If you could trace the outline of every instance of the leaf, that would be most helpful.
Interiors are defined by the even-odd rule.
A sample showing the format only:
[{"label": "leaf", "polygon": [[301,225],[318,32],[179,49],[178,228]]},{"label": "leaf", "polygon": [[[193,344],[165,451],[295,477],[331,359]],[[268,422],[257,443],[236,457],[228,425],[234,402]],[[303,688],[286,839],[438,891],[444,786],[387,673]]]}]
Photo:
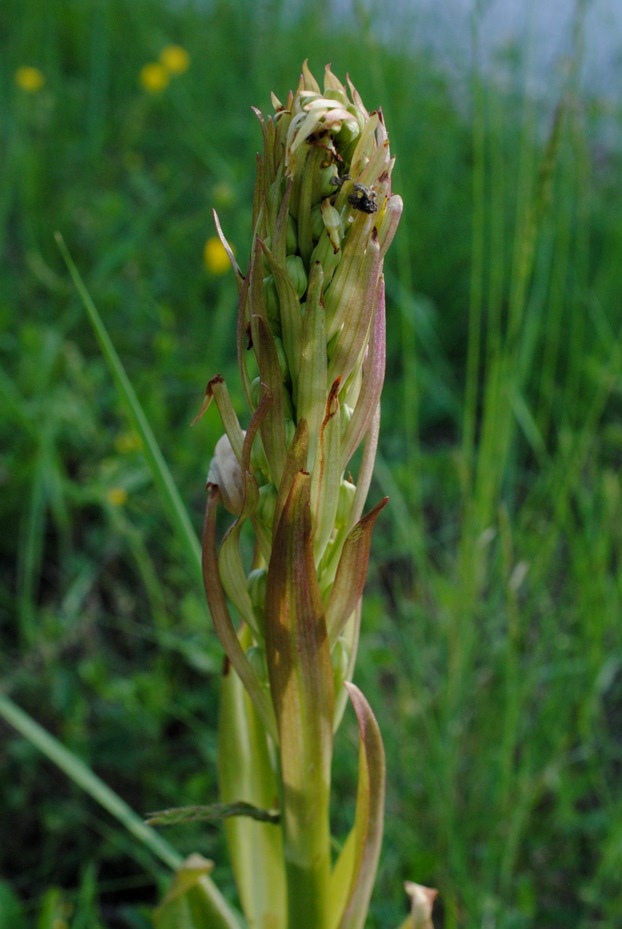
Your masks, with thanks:
[{"label": "leaf", "polygon": [[301,471],[295,477],[275,535],[268,572],[265,611],[265,639],[271,690],[280,738],[280,756],[283,791],[282,810],[289,902],[289,926],[324,926],[329,903],[330,847],[329,803],[334,691],[332,670],[322,603],[313,560],[308,473]]},{"label": "leaf", "polygon": [[[274,761],[264,728],[253,704],[233,668],[229,667],[222,677],[218,745],[218,772],[221,800],[225,803],[242,800],[257,809],[267,810],[279,804],[279,790],[273,768]],[[226,820],[225,829],[230,856],[243,911],[251,927],[286,928],[286,892],[281,827],[271,822],[261,822],[241,815]],[[246,648],[252,641],[248,629],[241,631],[241,645]]]},{"label": "leaf", "polygon": [[315,261],[311,268],[301,335],[301,348],[297,392],[295,396],[298,419],[304,417],[309,423],[309,460],[306,466],[309,471],[313,470],[321,425],[323,420],[327,390],[327,367],[325,313],[322,297],[323,271],[320,261]]},{"label": "leaf", "polygon": [[142,407],[92,299],[71,257],[60,233],[55,233],[55,238],[83,304],[115,383],[120,400],[143,443],[143,452],[155,484],[161,496],[169,521],[184,545],[191,564],[200,575],[201,556],[200,548],[195,530]]},{"label": "leaf", "polygon": [[311,480],[311,502],[314,530],[314,543],[313,548],[315,561],[319,564],[335,525],[340,489],[340,481],[343,470],[341,466],[341,426],[339,414],[339,393],[340,381],[338,377],[333,384],[326,401],[325,414],[320,430],[319,445]]},{"label": "leaf", "polygon": [[193,854],[186,859],[177,872],[170,888],[163,902],[153,913],[153,921],[155,929],[242,929],[242,924],[223,897],[213,894],[214,885],[209,875],[213,869],[213,863],[197,854]]},{"label": "leaf", "polygon": [[[343,385],[347,387],[347,380],[365,348],[373,318],[378,304],[381,272],[381,262],[377,238],[372,236],[369,245],[370,256],[367,260],[368,264],[359,270],[360,276],[355,278],[351,285],[351,291],[345,299],[351,304],[351,310],[339,333],[328,368],[328,382],[332,383],[337,377],[341,377]],[[346,260],[344,257],[339,267],[343,267]]]},{"label": "leaf", "polygon": [[259,316],[253,316],[251,322],[254,344],[257,350],[261,381],[271,392],[273,400],[271,407],[261,427],[261,434],[266,455],[271,471],[272,481],[277,488],[280,482],[286,457],[285,404],[281,371],[274,339],[266,320]]},{"label": "leaf", "polygon": [[259,637],[257,624],[247,587],[247,580],[242,561],[239,542],[241,530],[247,519],[253,515],[258,499],[258,490],[256,482],[249,470],[252,444],[261,425],[271,406],[272,398],[270,391],[264,389],[258,406],[252,417],[241,447],[240,460],[241,469],[245,476],[245,495],[242,511],[224,536],[218,556],[219,574],[226,593],[242,618]]},{"label": "leaf", "polygon": [[244,277],[236,261],[233,251],[222,230],[218,215],[214,208],[213,215],[218,236],[226,252],[235,274],[238,291],[241,291],[244,279]]},{"label": "leaf", "polygon": [[363,593],[366,579],[370,551],[372,530],[378,516],[389,500],[385,497],[357,523],[348,535],[344,543],[334,583],[326,607],[326,622],[331,647],[340,635],[345,624],[355,609]]},{"label": "leaf", "polygon": [[[227,655],[254,703],[268,733],[278,742],[278,735],[273,710],[267,695],[244,653],[230,616],[224,591],[219,573],[218,558],[216,546],[216,516],[219,494],[217,486],[209,484],[203,533],[203,577],[206,596],[216,631]],[[239,518],[245,518],[244,509]]]},{"label": "leaf", "polygon": [[[359,762],[359,774],[355,820],[352,839],[348,840],[342,852],[352,860],[350,887],[347,902],[340,919],[335,919],[334,925],[340,929],[362,929],[365,922],[378,864],[383,832],[385,781],[385,759],[380,730],[367,701],[359,689],[352,683],[345,684],[358,720],[360,737]],[[341,871],[338,860],[334,873]]]},{"label": "leaf", "polygon": [[210,379],[206,387],[204,399],[200,411],[190,425],[195,425],[202,417],[211,404],[212,399],[215,400],[224,428],[238,462],[241,461],[244,433],[241,428],[223,377],[219,374]]},{"label": "leaf", "polygon": [[373,318],[369,342],[368,354],[363,365],[363,378],[361,390],[353,413],[343,436],[341,450],[342,460],[341,465],[344,470],[363,438],[369,426],[369,422],[379,402],[384,381],[386,358],[386,319],[384,278],[381,276],[375,313]]},{"label": "leaf", "polygon": [[240,801],[229,803],[220,803],[208,805],[201,805],[173,808],[147,814],[145,821],[147,825],[156,826],[182,825],[195,822],[219,823],[228,818],[236,816],[247,817],[260,822],[278,824],[280,820],[280,814],[275,811],[261,809],[250,803]]}]

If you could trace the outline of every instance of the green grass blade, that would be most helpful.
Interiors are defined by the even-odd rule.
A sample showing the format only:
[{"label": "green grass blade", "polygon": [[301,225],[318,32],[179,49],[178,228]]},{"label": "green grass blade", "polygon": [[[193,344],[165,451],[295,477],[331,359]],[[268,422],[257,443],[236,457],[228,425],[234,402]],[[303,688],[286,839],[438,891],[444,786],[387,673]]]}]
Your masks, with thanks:
[{"label": "green grass blade", "polygon": [[201,551],[199,541],[177,488],[137,396],[92,299],[71,257],[60,233],[56,233],[55,238],[85,309],[113,378],[120,398],[136,430],[142,439],[144,454],[151,471],[153,479],[161,495],[169,520],[183,543],[188,555],[188,560],[202,585]]},{"label": "green grass blade", "polygon": [[70,778],[114,817],[136,838],[167,866],[175,870],[181,866],[182,858],[173,848],[152,829],[143,822],[141,818],[82,761],[4,694],[0,694],[0,715],[23,736],[27,739]]}]

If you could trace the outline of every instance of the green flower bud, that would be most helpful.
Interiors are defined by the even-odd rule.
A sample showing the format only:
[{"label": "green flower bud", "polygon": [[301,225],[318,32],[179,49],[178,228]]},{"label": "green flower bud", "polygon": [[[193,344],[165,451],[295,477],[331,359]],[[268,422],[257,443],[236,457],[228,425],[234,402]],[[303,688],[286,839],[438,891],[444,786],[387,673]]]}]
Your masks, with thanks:
[{"label": "green flower bud", "polygon": [[334,252],[340,251],[341,246],[341,241],[343,237],[343,228],[339,211],[332,205],[327,198],[322,202],[321,209],[323,222]]},{"label": "green flower bud", "polygon": [[324,278],[324,290],[328,287],[338,267],[342,257],[342,250],[335,250],[327,232],[324,229],[311,255],[310,262],[311,267],[317,260],[322,266]]},{"label": "green flower bud", "polygon": [[342,528],[348,525],[352,509],[356,487],[350,480],[343,479],[340,485],[335,523],[336,528]]},{"label": "green flower bud", "polygon": [[332,180],[338,177],[338,171],[335,163],[320,169],[320,192],[322,197],[328,197],[334,195],[336,192],[336,186]]},{"label": "green flower bud", "polygon": [[286,259],[286,265],[288,277],[292,282],[299,298],[302,298],[307,288],[307,275],[303,261],[301,257],[297,255],[289,255]]},{"label": "green flower bud", "polygon": [[350,654],[349,646],[344,637],[339,637],[332,648],[331,655],[331,662],[336,693],[341,687],[346,677],[348,670]]},{"label": "green flower bud", "polygon": [[341,426],[341,433],[342,438],[352,417],[353,413],[353,408],[347,404],[343,403],[340,408]]},{"label": "green flower bud", "polygon": [[272,530],[277,496],[277,492],[275,486],[270,483],[259,488],[259,499],[256,511],[256,516],[260,523],[267,529]]},{"label": "green flower bud", "polygon": [[253,608],[259,610],[263,613],[266,592],[267,576],[267,568],[259,568],[251,571],[247,579],[247,587]]}]

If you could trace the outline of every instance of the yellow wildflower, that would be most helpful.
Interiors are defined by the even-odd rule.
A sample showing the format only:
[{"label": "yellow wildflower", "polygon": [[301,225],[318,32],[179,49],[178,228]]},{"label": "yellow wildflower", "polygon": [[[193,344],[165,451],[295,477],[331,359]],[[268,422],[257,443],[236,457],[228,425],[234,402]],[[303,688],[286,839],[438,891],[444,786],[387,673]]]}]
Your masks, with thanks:
[{"label": "yellow wildflower", "polygon": [[141,451],[143,447],[142,438],[134,431],[121,433],[115,440],[115,449],[120,454],[128,454]]},{"label": "yellow wildflower", "polygon": [[140,83],[144,90],[150,93],[158,93],[165,89],[170,80],[169,73],[162,63],[156,62],[148,62],[142,67],[139,77]]},{"label": "yellow wildflower", "polygon": [[122,506],[127,502],[128,494],[124,488],[118,487],[113,487],[108,490],[106,497],[109,504],[118,507]]},{"label": "yellow wildflower", "polygon": [[17,85],[24,91],[28,93],[36,93],[41,90],[45,83],[45,78],[43,74],[38,68],[30,66],[20,66],[15,72],[14,78]]},{"label": "yellow wildflower", "polygon": [[220,275],[226,273],[230,267],[230,262],[224,247],[217,236],[213,236],[207,239],[204,249],[204,262],[208,271],[215,275]]},{"label": "yellow wildflower", "polygon": [[169,45],[164,48],[160,54],[159,58],[161,63],[168,72],[173,75],[178,75],[187,71],[190,63],[190,57],[186,49],[178,45]]}]

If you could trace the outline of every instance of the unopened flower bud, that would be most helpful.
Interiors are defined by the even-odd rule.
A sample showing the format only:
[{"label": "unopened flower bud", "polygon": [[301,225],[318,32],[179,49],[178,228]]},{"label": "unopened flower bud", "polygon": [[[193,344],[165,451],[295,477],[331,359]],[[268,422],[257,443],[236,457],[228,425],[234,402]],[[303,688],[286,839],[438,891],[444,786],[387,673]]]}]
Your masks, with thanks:
[{"label": "unopened flower bud", "polygon": [[253,609],[257,610],[263,613],[266,593],[267,573],[267,568],[259,568],[251,571],[247,579],[247,588]]},{"label": "unopened flower bud", "polygon": [[228,511],[238,516],[243,508],[245,488],[242,471],[233,451],[228,435],[223,435],[218,441],[215,448],[213,457],[208,470],[207,483],[218,486],[224,504]]},{"label": "unopened flower bud", "polygon": [[271,530],[273,525],[277,494],[276,489],[273,484],[267,484],[259,488],[259,500],[256,512],[256,517],[263,526]]},{"label": "unopened flower bud", "polygon": [[348,525],[349,523],[353,503],[356,490],[356,486],[351,481],[343,479],[340,485],[335,524],[338,529]]},{"label": "unopened flower bud", "polygon": [[305,269],[304,263],[301,257],[297,255],[288,255],[286,262],[287,273],[295,288],[298,297],[302,298],[307,288],[307,275]]},{"label": "unopened flower bud", "polygon": [[350,650],[345,638],[342,636],[337,639],[331,651],[331,661],[336,693],[341,687],[346,677],[348,670],[350,654]]}]

